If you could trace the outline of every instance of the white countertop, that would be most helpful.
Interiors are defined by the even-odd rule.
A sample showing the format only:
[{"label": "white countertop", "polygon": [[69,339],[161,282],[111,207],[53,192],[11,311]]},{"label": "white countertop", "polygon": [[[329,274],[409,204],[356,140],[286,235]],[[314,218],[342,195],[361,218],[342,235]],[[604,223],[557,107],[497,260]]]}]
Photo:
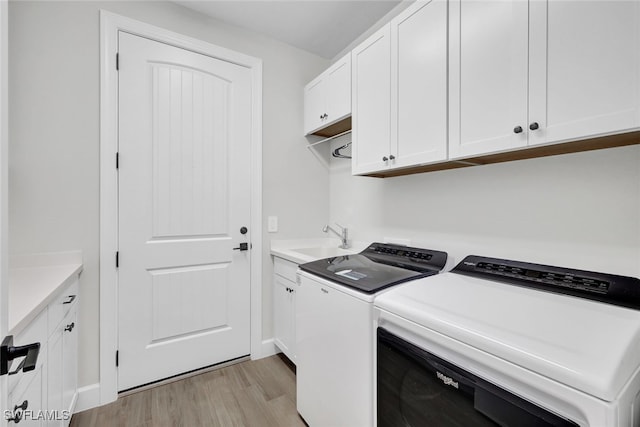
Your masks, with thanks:
[{"label": "white countertop", "polygon": [[79,276],[83,268],[81,251],[48,254],[22,255],[11,259],[9,271],[8,321],[9,334],[16,335],[21,331],[53,300],[58,296],[59,292]]},{"label": "white countertop", "polygon": [[[297,251],[299,249],[325,248],[329,251],[332,247],[337,249],[340,244],[340,240],[336,238],[313,238],[309,239],[272,240],[270,249],[272,255],[291,261],[297,264],[301,264],[332,256],[327,254],[326,256],[305,254]],[[345,254],[352,254],[360,252],[367,247],[368,243],[355,241],[350,243],[350,248],[340,251]]]}]

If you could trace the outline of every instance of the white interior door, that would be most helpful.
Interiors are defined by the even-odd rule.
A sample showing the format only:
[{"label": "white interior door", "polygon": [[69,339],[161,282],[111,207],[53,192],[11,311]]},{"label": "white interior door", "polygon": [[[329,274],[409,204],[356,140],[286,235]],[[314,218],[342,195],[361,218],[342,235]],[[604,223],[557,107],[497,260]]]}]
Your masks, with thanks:
[{"label": "white interior door", "polygon": [[[8,88],[7,83],[8,55],[7,0],[0,0],[0,341],[7,335],[8,331],[8,269],[7,235],[8,229],[7,225],[8,191],[7,180],[8,176],[7,141],[8,132],[7,109]],[[0,376],[0,410],[2,414],[0,418],[0,426],[6,426],[7,422],[4,415],[8,409],[7,393],[8,395],[7,375]]]},{"label": "white interior door", "polygon": [[241,228],[250,226],[250,170],[251,74],[247,68],[126,33],[120,32],[119,37],[119,327],[119,351],[118,388],[123,390],[245,355],[250,353],[250,251],[232,250],[243,242],[250,242],[249,233]]}]

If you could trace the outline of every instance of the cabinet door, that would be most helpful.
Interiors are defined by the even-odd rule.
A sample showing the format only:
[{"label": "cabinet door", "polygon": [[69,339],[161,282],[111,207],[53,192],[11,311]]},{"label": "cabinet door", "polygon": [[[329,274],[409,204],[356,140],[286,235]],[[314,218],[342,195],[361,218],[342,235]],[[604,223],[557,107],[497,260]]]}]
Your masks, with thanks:
[{"label": "cabinet door", "polygon": [[325,90],[325,82],[321,76],[311,82],[305,87],[304,94],[304,127],[305,135],[309,135],[314,131],[323,126],[326,109],[325,101],[326,97]]},{"label": "cabinet door", "polygon": [[[62,408],[72,414],[74,409],[77,398],[78,346],[77,311],[77,304],[69,312],[62,323],[64,327],[62,337],[62,356],[63,354],[62,367],[63,376],[62,381]],[[68,425],[67,421],[64,425]]]},{"label": "cabinet door", "polygon": [[352,107],[353,111],[352,124],[352,170],[353,174],[361,174],[384,169],[389,165],[390,149],[390,120],[391,116],[390,101],[391,84],[390,75],[391,64],[390,43],[390,26],[387,25],[381,29],[352,51]]},{"label": "cabinet door", "polygon": [[445,160],[447,155],[447,0],[431,0],[429,1],[418,1],[391,22],[392,82],[392,148],[391,153],[395,158],[393,166],[403,167]]},{"label": "cabinet door", "polygon": [[350,53],[334,64],[327,72],[326,98],[327,112],[327,116],[326,120],[328,124],[341,120],[351,114],[351,55]]},{"label": "cabinet door", "polygon": [[295,289],[297,285],[278,275],[274,275],[274,339],[275,343],[290,360],[295,361],[294,314]]},{"label": "cabinet door", "polygon": [[[41,365],[33,371],[21,374],[24,376],[14,390],[9,393],[8,398],[8,410],[13,411],[13,414],[3,414],[3,416],[15,417],[20,419],[9,422],[7,425],[11,426],[19,423],[20,426],[36,426],[40,427],[45,425],[45,412],[46,407],[43,403],[43,391],[46,386],[42,364],[37,365]],[[42,355],[42,348],[39,357],[46,357],[46,350]]]},{"label": "cabinet door", "polygon": [[451,0],[449,20],[450,30],[450,56],[449,95],[450,109],[449,158],[458,158],[508,150],[527,146],[528,34],[528,3],[523,1],[455,0]]},{"label": "cabinet door", "polygon": [[[47,376],[47,407],[52,413],[61,414],[65,409],[62,398],[63,380],[64,373],[63,370],[63,334],[62,327],[60,324],[50,337],[48,341]],[[60,426],[61,422],[60,417],[55,417],[56,419],[48,421],[48,426]]]},{"label": "cabinet door", "polygon": [[636,1],[535,1],[531,2],[531,37],[530,112],[529,123],[538,123],[538,128],[530,132],[529,141],[531,145],[588,137],[631,129],[640,125],[640,71],[639,67],[640,49],[640,3]]}]

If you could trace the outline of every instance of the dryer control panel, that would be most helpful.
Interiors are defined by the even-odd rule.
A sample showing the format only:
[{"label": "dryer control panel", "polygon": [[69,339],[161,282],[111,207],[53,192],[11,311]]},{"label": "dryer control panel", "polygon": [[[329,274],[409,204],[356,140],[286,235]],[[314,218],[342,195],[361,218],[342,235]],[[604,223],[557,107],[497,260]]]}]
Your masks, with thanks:
[{"label": "dryer control panel", "polygon": [[505,283],[575,296],[635,309],[640,309],[640,279],[631,277],[545,265],[471,255],[466,257],[451,272]]}]

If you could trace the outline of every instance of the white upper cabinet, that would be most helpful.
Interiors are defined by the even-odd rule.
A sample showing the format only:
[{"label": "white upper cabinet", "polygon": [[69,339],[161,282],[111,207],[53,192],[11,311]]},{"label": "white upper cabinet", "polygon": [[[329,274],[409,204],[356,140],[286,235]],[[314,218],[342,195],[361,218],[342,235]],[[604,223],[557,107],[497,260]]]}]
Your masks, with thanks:
[{"label": "white upper cabinet", "polygon": [[530,78],[529,121],[527,127],[537,122],[538,128],[534,131],[529,130],[529,145],[534,145],[579,139],[629,130],[640,126],[640,2],[636,1],[530,1]]},{"label": "white upper cabinet", "polygon": [[395,157],[390,163],[390,168],[411,166],[447,160],[447,0],[432,0],[430,1],[418,1],[391,22],[391,79],[392,83],[391,100],[392,111],[391,126],[391,156]]},{"label": "white upper cabinet", "polygon": [[353,112],[352,123],[352,174],[366,173],[386,168],[389,162],[391,129],[391,58],[390,25],[388,24],[381,29],[352,51],[352,66],[353,70],[352,91]]},{"label": "white upper cabinet", "polygon": [[313,134],[346,118],[351,115],[351,54],[347,54],[314,80],[305,86],[304,93],[304,127],[305,135]]},{"label": "white upper cabinet", "polygon": [[640,77],[639,1],[490,1],[450,0],[450,75],[449,98],[450,113],[449,136],[449,158],[453,159],[488,154],[536,145],[571,141],[630,130],[640,125],[639,81]]},{"label": "white upper cabinet", "polygon": [[486,1],[450,0],[450,38],[449,45],[450,67],[449,104],[450,113],[449,132],[449,158],[458,158],[527,146],[527,135],[525,129],[527,125],[528,5],[526,1]]},{"label": "white upper cabinet", "polygon": [[353,152],[352,173],[365,174],[447,160],[447,0],[416,1],[397,17],[353,51]]}]

